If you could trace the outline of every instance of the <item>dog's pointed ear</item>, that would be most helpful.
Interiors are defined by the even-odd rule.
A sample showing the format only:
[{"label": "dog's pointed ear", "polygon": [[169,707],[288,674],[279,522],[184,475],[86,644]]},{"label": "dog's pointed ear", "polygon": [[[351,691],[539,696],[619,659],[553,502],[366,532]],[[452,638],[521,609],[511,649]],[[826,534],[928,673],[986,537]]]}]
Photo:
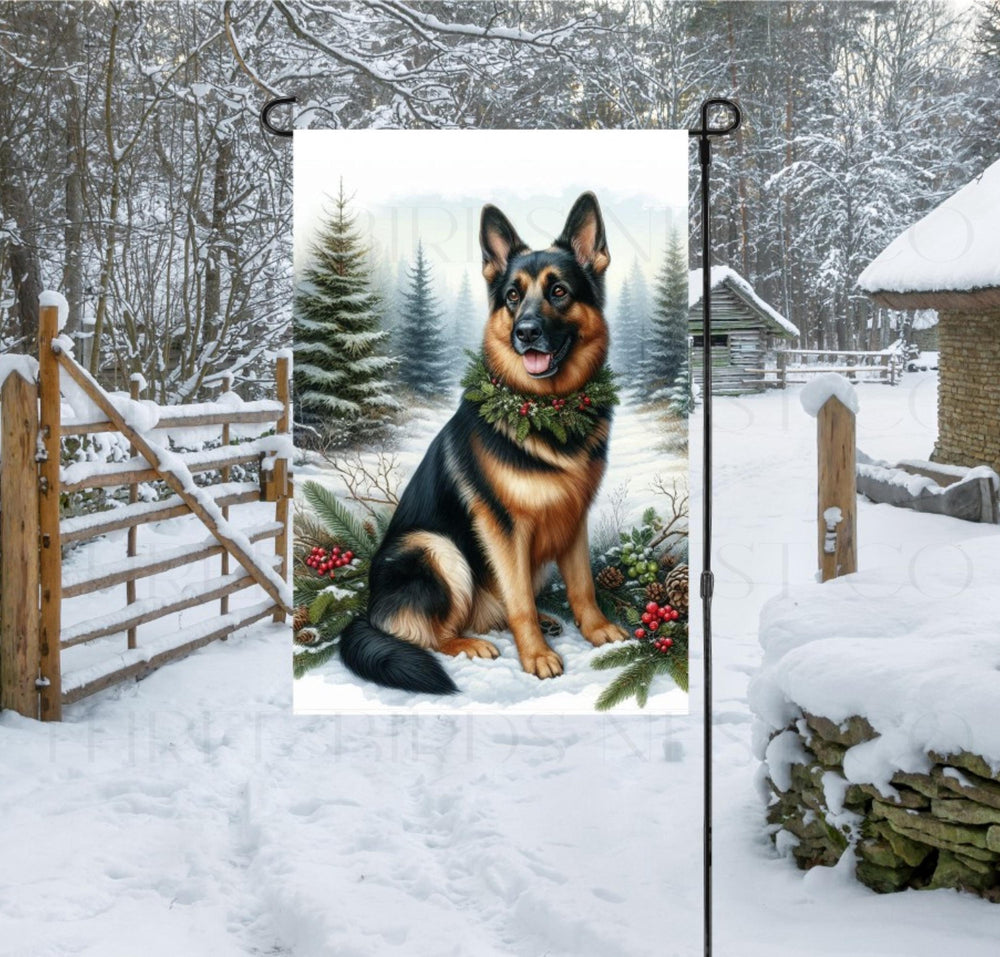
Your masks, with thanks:
[{"label": "dog's pointed ear", "polygon": [[595,274],[600,275],[605,271],[610,263],[610,257],[607,246],[604,224],[596,196],[589,191],[582,194],[574,204],[569,214],[562,233],[555,243],[571,250],[581,266],[592,269]]},{"label": "dog's pointed ear", "polygon": [[489,283],[505,271],[510,257],[520,251],[527,248],[505,215],[495,206],[488,204],[483,207],[481,217],[480,240],[483,259],[483,274]]}]

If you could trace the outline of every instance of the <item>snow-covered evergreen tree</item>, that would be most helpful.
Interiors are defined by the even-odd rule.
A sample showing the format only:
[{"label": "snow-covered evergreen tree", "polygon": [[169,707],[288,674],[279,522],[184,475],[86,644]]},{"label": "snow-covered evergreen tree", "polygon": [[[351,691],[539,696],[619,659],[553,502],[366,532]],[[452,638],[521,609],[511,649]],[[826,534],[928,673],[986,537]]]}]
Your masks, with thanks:
[{"label": "snow-covered evergreen tree", "polygon": [[632,369],[642,369],[650,343],[651,332],[652,304],[650,292],[646,276],[641,267],[638,257],[634,257],[629,274],[635,325],[632,360]]},{"label": "snow-covered evergreen tree", "polygon": [[451,347],[443,330],[443,318],[437,298],[433,295],[430,265],[423,250],[422,243],[418,243],[415,262],[408,272],[408,288],[404,291],[400,321],[394,337],[394,344],[400,356],[399,374],[403,381],[416,391],[428,395],[440,393],[443,386],[451,385],[465,364],[456,364]]},{"label": "snow-covered evergreen tree", "polygon": [[454,303],[453,312],[453,335],[459,361],[465,363],[464,350],[478,351],[482,345],[482,341],[484,317],[480,314],[473,299],[469,274],[464,272]]},{"label": "snow-covered evergreen tree", "polygon": [[355,227],[341,183],[332,214],[321,229],[310,250],[310,259],[297,289],[294,304],[294,376],[297,440],[306,444],[341,444],[363,433],[370,435],[386,422],[387,414],[400,406],[391,392],[395,360],[381,353],[389,334],[380,327],[380,301],[370,284],[366,250]]},{"label": "snow-covered evergreen tree", "polygon": [[690,362],[686,358],[673,385],[669,392],[669,408],[672,413],[678,416],[690,416],[694,410],[696,403],[690,372]]},{"label": "snow-covered evergreen tree", "polygon": [[633,354],[636,343],[636,332],[637,326],[630,281],[627,277],[621,285],[613,311],[610,331],[611,339],[611,366],[619,375],[626,376],[634,369]]},{"label": "snow-covered evergreen tree", "polygon": [[645,362],[642,366],[642,378],[647,394],[672,387],[687,359],[688,311],[688,269],[686,239],[680,231],[674,230],[669,237],[663,265],[656,283],[655,304]]}]

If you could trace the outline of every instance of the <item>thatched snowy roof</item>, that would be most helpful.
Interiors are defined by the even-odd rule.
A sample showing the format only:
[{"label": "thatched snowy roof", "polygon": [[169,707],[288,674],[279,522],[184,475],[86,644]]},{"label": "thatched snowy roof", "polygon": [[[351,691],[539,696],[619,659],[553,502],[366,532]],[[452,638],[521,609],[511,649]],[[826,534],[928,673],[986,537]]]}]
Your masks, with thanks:
[{"label": "thatched snowy roof", "polygon": [[[798,328],[759,296],[748,281],[730,267],[722,266],[713,266],[711,270],[711,287],[714,292],[720,287],[726,287],[754,313],[764,320],[765,324],[781,335],[796,337],[800,335]],[[702,269],[691,270],[689,277],[689,310],[702,302]],[[715,301],[714,294],[711,301]]]},{"label": "thatched snowy roof", "polygon": [[892,308],[1000,308],[1000,161],[996,161],[981,174],[897,237],[860,275],[858,285],[882,305]]}]

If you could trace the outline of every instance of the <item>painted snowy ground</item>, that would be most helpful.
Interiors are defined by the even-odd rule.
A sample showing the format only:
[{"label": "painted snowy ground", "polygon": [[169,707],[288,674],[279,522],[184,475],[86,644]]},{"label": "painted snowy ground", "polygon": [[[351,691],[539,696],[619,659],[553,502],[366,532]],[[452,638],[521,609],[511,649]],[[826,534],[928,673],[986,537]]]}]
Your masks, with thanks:
[{"label": "painted snowy ground", "polygon": [[[335,657],[295,681],[294,708],[297,714],[346,713],[496,713],[594,713],[594,701],[615,673],[593,670],[589,661],[608,649],[595,649],[581,636],[571,621],[566,621],[562,635],[548,641],[564,660],[564,674],[555,680],[540,680],[522,671],[510,631],[494,631],[486,636],[500,649],[501,657],[495,660],[459,658],[441,660],[462,693],[454,696],[414,695],[359,682]],[[687,456],[665,452],[662,426],[654,413],[626,403],[616,411],[609,450],[609,469],[590,515],[590,529],[599,537],[603,527],[620,528],[638,524],[645,507],[652,506],[663,514],[665,505],[649,485],[658,476],[669,485],[676,479],[682,491],[688,480]],[[402,475],[409,478],[435,435],[453,413],[457,400],[417,408],[396,451]],[[688,712],[688,697],[666,675],[656,678],[645,714],[682,714]],[[313,466],[297,467],[297,486],[309,478],[343,492],[339,477],[314,460]],[[616,708],[617,713],[644,713],[633,703]],[[613,514],[626,525],[616,524]]]},{"label": "painted snowy ground", "polygon": [[[0,854],[0,955],[78,955],[107,957],[268,954],[301,957],[541,957],[674,957],[701,954],[699,661],[693,660],[693,717],[292,717],[287,629],[266,625],[205,649],[135,685],[125,686],[68,709],[67,722],[45,726],[8,714],[0,715]],[[996,954],[996,906],[944,890],[877,897],[835,869],[802,873],[772,852],[756,791],[746,687],[760,660],[756,617],[764,599],[813,574],[814,429],[793,392],[717,401],[717,481],[715,952],[720,957],[868,957]],[[884,458],[926,456],[932,444],[935,376],[917,373],[898,387],[861,387],[860,442],[866,453]],[[859,516],[863,568],[890,558],[933,557],[933,548],[998,530],[863,504]]]}]

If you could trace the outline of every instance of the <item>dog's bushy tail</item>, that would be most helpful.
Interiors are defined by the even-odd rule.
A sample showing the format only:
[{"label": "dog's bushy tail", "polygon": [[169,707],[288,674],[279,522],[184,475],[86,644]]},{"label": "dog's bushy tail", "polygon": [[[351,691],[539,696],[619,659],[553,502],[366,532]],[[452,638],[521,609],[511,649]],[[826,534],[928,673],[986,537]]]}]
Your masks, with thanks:
[{"label": "dog's bushy tail", "polygon": [[432,652],[376,628],[365,618],[357,617],[345,628],[340,637],[340,655],[346,667],[361,678],[389,688],[434,694],[452,694],[459,690]]}]

